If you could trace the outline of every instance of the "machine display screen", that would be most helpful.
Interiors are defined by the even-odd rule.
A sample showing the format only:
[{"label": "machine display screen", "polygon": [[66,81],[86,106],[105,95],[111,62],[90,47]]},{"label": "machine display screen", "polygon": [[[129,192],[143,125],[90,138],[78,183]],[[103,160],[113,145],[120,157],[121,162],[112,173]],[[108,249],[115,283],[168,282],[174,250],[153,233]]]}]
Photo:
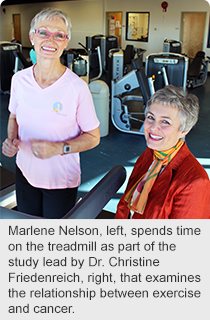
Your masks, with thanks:
[{"label": "machine display screen", "polygon": [[154,63],[163,64],[176,64],[178,63],[178,59],[172,59],[158,58],[154,58]]}]

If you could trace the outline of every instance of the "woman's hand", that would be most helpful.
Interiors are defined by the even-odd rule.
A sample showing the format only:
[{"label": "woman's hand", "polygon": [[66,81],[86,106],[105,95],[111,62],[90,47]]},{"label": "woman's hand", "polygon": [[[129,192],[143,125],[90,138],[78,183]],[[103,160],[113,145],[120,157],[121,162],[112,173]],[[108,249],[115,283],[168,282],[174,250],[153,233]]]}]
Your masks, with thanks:
[{"label": "woman's hand", "polygon": [[[65,142],[71,146],[71,153],[83,152],[84,151],[89,150],[93,148],[99,144],[100,140],[100,132],[99,127],[95,129],[90,131],[84,132],[77,137],[73,139],[69,140],[65,140]],[[63,150],[64,142],[54,142],[42,140],[32,139],[28,141],[31,143],[31,148],[34,155],[38,158],[42,159],[46,159],[56,155],[63,155]]]},{"label": "woman's hand", "polygon": [[63,143],[61,142],[55,143],[57,142],[53,142],[42,140],[33,139],[28,141],[31,143],[31,148],[34,155],[38,158],[42,159],[46,159],[59,154],[62,154]]},{"label": "woman's hand", "polygon": [[14,139],[8,138],[3,142],[2,147],[2,152],[5,156],[9,157],[13,157],[17,152],[19,150],[18,146],[19,148],[20,140],[18,139]]}]

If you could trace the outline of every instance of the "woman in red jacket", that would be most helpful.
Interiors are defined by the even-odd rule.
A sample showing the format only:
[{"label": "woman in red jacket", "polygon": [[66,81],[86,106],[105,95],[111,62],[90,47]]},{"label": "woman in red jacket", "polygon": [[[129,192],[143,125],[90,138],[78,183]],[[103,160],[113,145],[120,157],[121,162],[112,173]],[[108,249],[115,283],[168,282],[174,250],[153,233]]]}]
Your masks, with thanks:
[{"label": "woman in red jacket", "polygon": [[198,121],[199,103],[197,96],[189,94],[182,89],[169,85],[156,92],[148,102],[145,111],[145,115],[144,130],[147,147],[144,153],[140,156],[135,165],[129,180],[127,187],[123,196],[119,202],[115,218],[120,219],[206,219],[210,218],[210,182],[206,172],[189,150],[184,140],[186,135]]}]

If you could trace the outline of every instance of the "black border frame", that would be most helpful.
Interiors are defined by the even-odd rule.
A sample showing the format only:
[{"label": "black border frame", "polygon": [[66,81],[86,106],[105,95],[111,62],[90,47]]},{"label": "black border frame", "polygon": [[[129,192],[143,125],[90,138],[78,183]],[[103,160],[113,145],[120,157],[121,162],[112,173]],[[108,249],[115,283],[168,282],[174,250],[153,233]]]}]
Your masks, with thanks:
[{"label": "black border frame", "polygon": [[[146,11],[137,11],[139,12],[132,11],[128,11],[130,12],[126,12],[126,29],[125,40],[129,41],[142,42],[147,42],[145,43],[149,42],[149,31],[150,27],[149,29],[150,25],[150,12]],[[127,38],[128,28],[128,16],[131,12],[131,14],[135,13],[133,14],[141,13],[139,14],[144,13],[148,14],[148,35],[147,40],[143,40],[139,39],[135,40],[133,39],[129,39]]]}]

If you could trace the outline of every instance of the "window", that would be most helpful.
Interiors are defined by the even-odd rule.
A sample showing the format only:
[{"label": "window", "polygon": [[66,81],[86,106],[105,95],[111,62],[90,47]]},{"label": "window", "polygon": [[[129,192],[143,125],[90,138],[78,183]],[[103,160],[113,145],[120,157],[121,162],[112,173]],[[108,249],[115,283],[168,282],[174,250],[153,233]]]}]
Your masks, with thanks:
[{"label": "window", "polygon": [[126,40],[148,42],[149,26],[149,12],[127,12],[126,15]]}]

